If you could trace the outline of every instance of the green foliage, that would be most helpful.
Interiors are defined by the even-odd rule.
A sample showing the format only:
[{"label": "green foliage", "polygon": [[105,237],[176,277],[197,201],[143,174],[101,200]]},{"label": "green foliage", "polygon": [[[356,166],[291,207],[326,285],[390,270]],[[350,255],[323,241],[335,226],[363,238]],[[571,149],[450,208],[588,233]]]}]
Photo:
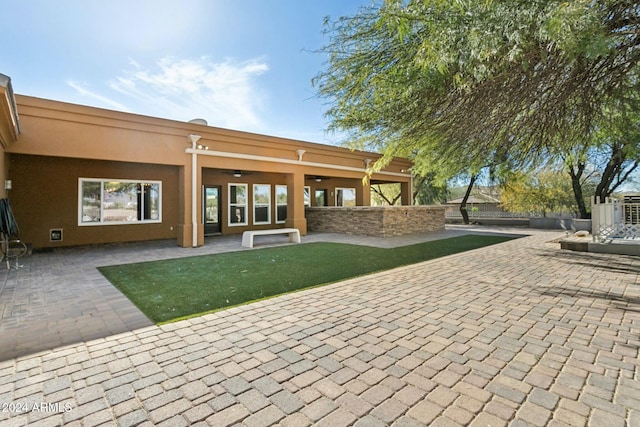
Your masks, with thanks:
[{"label": "green foliage", "polygon": [[510,237],[494,236],[475,236],[469,235],[392,249],[388,249],[332,243],[316,243],[269,248],[264,249],[104,267],[99,268],[100,272],[154,322],[168,322],[180,318],[189,317],[256,300],[387,269],[410,264],[506,241]]},{"label": "green foliage", "polygon": [[414,183],[414,203],[418,205],[429,205],[445,203],[450,198],[450,191],[447,183],[438,183],[433,181],[430,176],[415,178]]},{"label": "green foliage", "polygon": [[[622,132],[625,142],[638,129],[637,104],[629,101],[639,90],[638,62],[640,58],[640,4],[636,1],[614,0],[457,0],[388,0],[380,5],[362,8],[356,15],[327,22],[328,44],[322,50],[328,57],[327,68],[313,80],[320,94],[332,102],[327,114],[331,121],[330,129],[348,132],[348,141],[355,147],[381,150],[384,155],[377,168],[396,155],[414,158],[418,176],[435,174],[438,182],[463,174],[474,176],[485,167],[500,171],[536,166],[571,150],[576,145],[598,146],[599,131]],[[624,125],[612,122],[610,118],[625,115]],[[623,179],[624,175],[614,164],[613,172]]]},{"label": "green foliage", "polygon": [[396,183],[397,184],[371,184],[371,204],[374,206],[391,206],[399,204],[401,197],[401,185]]},{"label": "green foliage", "polygon": [[547,170],[528,175],[521,173],[515,173],[504,187],[501,196],[501,206],[507,211],[520,213],[539,214],[546,217],[549,213],[569,213],[576,214],[577,208],[571,185],[571,181],[567,173]]}]

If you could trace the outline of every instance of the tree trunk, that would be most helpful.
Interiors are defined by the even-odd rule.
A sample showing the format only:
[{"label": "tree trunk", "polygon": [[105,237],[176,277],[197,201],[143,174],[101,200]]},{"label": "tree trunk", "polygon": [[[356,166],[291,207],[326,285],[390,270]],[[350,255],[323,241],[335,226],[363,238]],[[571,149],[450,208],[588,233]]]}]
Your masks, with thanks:
[{"label": "tree trunk", "polygon": [[414,206],[416,204],[416,200],[421,187],[422,187],[427,180],[427,176],[421,176],[417,178],[417,182],[414,182],[414,186],[412,194],[412,198]]},{"label": "tree trunk", "polygon": [[584,201],[584,197],[580,180],[585,169],[586,165],[585,163],[579,163],[576,171],[573,166],[569,166],[569,174],[571,178],[571,182],[574,195],[578,210],[579,217],[582,219],[588,219],[588,214],[587,209]]},{"label": "tree trunk", "polygon": [[624,182],[628,179],[631,174],[638,166],[638,161],[633,162],[632,166],[625,169],[625,162],[627,161],[627,157],[623,151],[623,147],[619,145],[612,146],[611,156],[602,173],[601,179],[596,188],[594,198],[599,199],[600,203],[604,203],[609,196]]},{"label": "tree trunk", "polygon": [[461,202],[460,209],[461,214],[463,218],[463,223],[468,224],[470,223],[469,219],[469,215],[466,208],[466,204],[471,193],[474,184],[478,176],[474,174],[475,175],[471,175],[471,178],[465,194]]},{"label": "tree trunk", "polygon": [[371,186],[372,191],[382,198],[389,206],[393,206],[398,199],[401,195],[401,194],[397,195],[393,200],[391,200],[385,195],[380,187]]},{"label": "tree trunk", "polygon": [[396,202],[400,199],[402,195],[401,192],[398,193],[391,199],[385,195],[379,185],[376,189],[376,187],[372,186],[371,188],[373,192],[377,194],[379,196],[390,206],[395,206]]}]

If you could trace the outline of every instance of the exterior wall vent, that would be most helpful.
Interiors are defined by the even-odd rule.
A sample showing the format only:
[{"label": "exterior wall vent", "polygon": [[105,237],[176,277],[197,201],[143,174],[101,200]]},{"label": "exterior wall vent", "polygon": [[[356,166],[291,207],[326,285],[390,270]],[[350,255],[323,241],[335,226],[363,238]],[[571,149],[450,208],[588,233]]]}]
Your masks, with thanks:
[{"label": "exterior wall vent", "polygon": [[53,242],[59,242],[63,241],[63,229],[51,229],[50,232],[50,241]]}]

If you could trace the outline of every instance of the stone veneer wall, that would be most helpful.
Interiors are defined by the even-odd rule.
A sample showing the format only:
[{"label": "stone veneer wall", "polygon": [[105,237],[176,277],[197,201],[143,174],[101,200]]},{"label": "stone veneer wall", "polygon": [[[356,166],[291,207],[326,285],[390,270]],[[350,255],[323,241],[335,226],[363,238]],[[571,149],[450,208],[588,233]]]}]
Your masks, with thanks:
[{"label": "stone veneer wall", "polygon": [[305,211],[308,231],[340,233],[383,237],[398,236],[433,231],[445,229],[445,208],[441,206],[404,206],[382,207],[360,207],[307,207]]}]

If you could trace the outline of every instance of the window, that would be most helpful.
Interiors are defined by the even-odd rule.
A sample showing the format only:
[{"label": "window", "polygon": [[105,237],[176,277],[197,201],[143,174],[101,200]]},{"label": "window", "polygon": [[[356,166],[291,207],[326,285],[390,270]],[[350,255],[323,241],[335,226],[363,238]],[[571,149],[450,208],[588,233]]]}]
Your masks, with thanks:
[{"label": "window", "polygon": [[229,184],[229,226],[234,226],[247,225],[247,219],[246,215],[247,209],[247,184]]},{"label": "window", "polygon": [[311,206],[311,187],[309,186],[305,186],[304,189],[304,206],[307,207]]},{"label": "window", "polygon": [[270,224],[271,220],[270,216],[271,212],[271,189],[270,185],[260,184],[255,184],[253,188],[254,214],[253,225],[266,224]]},{"label": "window", "polygon": [[79,225],[99,225],[145,223],[154,223],[161,222],[161,181],[141,181],[96,179],[80,178],[79,183]]},{"label": "window", "polygon": [[287,185],[276,185],[276,223],[284,223],[287,217]]},{"label": "window", "polygon": [[336,206],[351,207],[356,205],[356,192],[355,188],[336,188]]}]

